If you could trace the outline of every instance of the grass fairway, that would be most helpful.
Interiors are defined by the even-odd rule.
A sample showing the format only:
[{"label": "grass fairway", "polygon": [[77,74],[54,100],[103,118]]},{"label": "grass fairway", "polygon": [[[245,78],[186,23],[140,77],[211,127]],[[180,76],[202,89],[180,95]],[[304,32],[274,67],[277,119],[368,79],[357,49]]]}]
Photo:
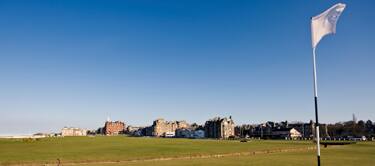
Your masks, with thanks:
[{"label": "grass fairway", "polygon": [[[160,166],[172,166],[176,165],[183,166],[209,165],[228,166],[247,166],[251,165],[262,166],[316,166],[316,160],[315,151],[299,151],[301,152],[296,152],[274,153],[257,155],[243,156],[237,156],[217,158],[186,160],[155,161],[131,163],[121,164],[123,163],[113,164],[99,164],[93,166],[120,166],[124,165],[135,166],[147,165]],[[331,147],[322,149],[322,165],[329,166],[375,166],[375,143],[360,143],[356,145],[348,145]]]},{"label": "grass fairway", "polygon": [[[48,163],[53,165],[59,157],[63,165],[136,165],[209,165],[213,164],[218,165],[315,165],[315,152],[306,148],[315,146],[311,142],[299,141],[254,141],[243,143],[236,141],[212,140],[173,139],[153,138],[137,138],[118,136],[116,137],[80,137],[48,138],[37,141],[29,142],[13,139],[0,139],[0,165],[15,165],[20,164],[31,165],[29,164],[39,165]],[[322,161],[328,165],[373,165],[375,162],[375,143],[358,143],[360,144],[331,147],[322,150]],[[223,156],[215,156],[221,154]]]}]

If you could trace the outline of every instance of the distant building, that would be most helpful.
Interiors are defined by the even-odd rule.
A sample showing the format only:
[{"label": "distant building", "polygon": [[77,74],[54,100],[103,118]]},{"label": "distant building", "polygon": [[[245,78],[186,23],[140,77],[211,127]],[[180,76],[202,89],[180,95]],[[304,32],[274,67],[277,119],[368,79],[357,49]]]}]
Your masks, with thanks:
[{"label": "distant building", "polygon": [[[249,124],[245,125],[238,126],[235,128],[236,132],[236,136],[243,137],[241,138],[250,137],[256,137],[268,139],[274,138],[276,133],[281,130],[287,130],[293,128],[299,132],[300,132],[302,138],[313,138],[315,135],[315,124],[312,120],[308,123],[299,122],[289,123],[288,121],[284,121],[278,122],[267,121],[266,123],[250,125]],[[327,137],[329,137],[328,133],[328,129],[326,124],[320,124],[320,135],[322,138]]]},{"label": "distant building", "polygon": [[144,127],[138,127],[132,126],[128,126],[126,129],[126,134],[128,134],[132,136],[137,136],[137,137],[141,136],[145,136],[144,135],[142,131],[144,130]]},{"label": "distant building", "polygon": [[[290,124],[289,126],[290,128],[294,128],[300,132],[301,132],[302,136],[302,137],[307,138],[314,138],[316,136],[315,125],[316,125],[312,120],[308,123],[298,123]],[[325,137],[330,137],[328,133],[328,126],[329,125],[320,123],[320,135],[322,138]]]},{"label": "distant building", "polygon": [[125,123],[120,121],[110,122],[112,121],[106,121],[105,124],[104,128],[103,128],[105,136],[106,135],[116,135],[124,133],[125,129]]},{"label": "distant building", "polygon": [[205,131],[203,130],[195,130],[194,132],[193,130],[192,137],[192,138],[201,139],[201,138],[205,138]]},{"label": "distant building", "polygon": [[51,137],[55,137],[60,134],[54,133],[36,133],[32,135],[33,138],[37,138],[40,137],[38,138]]},{"label": "distant building", "polygon": [[97,129],[95,133],[98,134],[102,135],[106,132],[104,132],[104,127],[101,127]]},{"label": "distant building", "polygon": [[162,136],[166,136],[166,133],[171,133],[171,132],[175,133],[177,129],[188,128],[189,128],[189,124],[184,121],[166,121],[163,119],[158,119],[154,121],[152,127],[152,136],[160,137]]},{"label": "distant building", "polygon": [[61,135],[64,136],[86,136],[87,134],[87,130],[78,128],[68,127],[64,127],[61,131]]},{"label": "distant building", "polygon": [[230,137],[234,137],[235,135],[235,126],[234,122],[231,117],[227,118],[223,118],[217,117],[213,119],[206,121],[204,128],[205,130],[205,135],[207,138],[211,138],[226,139]]},{"label": "distant building", "polygon": [[87,130],[87,135],[91,135],[92,136],[97,134],[97,130]]},{"label": "distant building", "polygon": [[176,133],[176,137],[181,138],[191,138],[194,131],[193,131],[190,129],[182,128],[184,129],[177,129],[175,133]]},{"label": "distant building", "polygon": [[199,129],[195,130],[192,128],[183,128],[181,129],[177,129],[175,133],[176,134],[175,137],[180,138],[194,138],[198,139],[201,138],[205,138],[205,134],[204,130]]},{"label": "distant building", "polygon": [[292,138],[290,139],[301,138],[302,136],[302,135],[299,131],[294,128],[284,128],[282,129],[277,129],[273,131],[272,130],[272,134],[273,138]]},{"label": "distant building", "polygon": [[148,126],[141,129],[142,136],[153,136],[154,131],[153,126]]},{"label": "distant building", "polygon": [[137,131],[141,130],[143,127],[129,126],[131,125],[127,126],[125,132],[126,130],[126,133],[130,134]]}]

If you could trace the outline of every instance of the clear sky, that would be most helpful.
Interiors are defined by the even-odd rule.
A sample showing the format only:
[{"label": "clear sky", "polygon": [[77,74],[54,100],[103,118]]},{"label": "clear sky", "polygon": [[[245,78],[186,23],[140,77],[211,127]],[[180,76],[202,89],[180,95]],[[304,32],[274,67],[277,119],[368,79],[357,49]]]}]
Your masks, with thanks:
[{"label": "clear sky", "polygon": [[140,0],[134,1],[80,1],[76,0],[52,1],[6,1],[0,0],[0,134],[13,134],[58,131],[65,126],[70,126],[95,129],[103,125],[108,116],[113,120],[121,120],[130,125],[149,125],[157,118],[164,118],[168,120],[185,120],[202,124],[208,119],[218,116],[232,116],[236,124],[251,123],[258,123],[270,120],[308,121],[314,118],[310,17],[318,14],[339,2],[347,3],[347,7],[338,21],[337,34],[325,37],[317,47],[320,118],[322,122],[333,122],[350,120],[353,113],[360,119],[375,119],[375,1],[337,1],[325,0],[303,1],[232,1],[173,0],[169,1]]}]

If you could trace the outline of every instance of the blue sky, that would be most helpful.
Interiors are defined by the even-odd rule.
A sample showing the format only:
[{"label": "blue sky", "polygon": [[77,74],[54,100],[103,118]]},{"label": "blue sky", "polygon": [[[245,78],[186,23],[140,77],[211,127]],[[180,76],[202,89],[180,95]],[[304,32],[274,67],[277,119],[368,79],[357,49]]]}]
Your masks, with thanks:
[{"label": "blue sky", "polygon": [[150,125],[154,119],[163,117],[168,120],[185,120],[199,123],[216,116],[232,116],[237,124],[250,123],[258,123],[270,120],[308,121],[314,118],[310,26],[310,17],[318,14],[338,2],[346,3],[347,7],[337,24],[337,34],[326,37],[320,43],[317,49],[320,116],[321,122],[332,122],[349,120],[354,112],[359,119],[368,119],[375,120],[375,64],[375,21],[374,1],[329,1],[325,0],[311,1],[197,1],[193,0],[181,1],[71,1],[0,1],[0,134],[12,134],[56,131],[65,126],[73,126],[93,129],[102,126],[108,115],[113,120],[121,120],[133,125]]}]

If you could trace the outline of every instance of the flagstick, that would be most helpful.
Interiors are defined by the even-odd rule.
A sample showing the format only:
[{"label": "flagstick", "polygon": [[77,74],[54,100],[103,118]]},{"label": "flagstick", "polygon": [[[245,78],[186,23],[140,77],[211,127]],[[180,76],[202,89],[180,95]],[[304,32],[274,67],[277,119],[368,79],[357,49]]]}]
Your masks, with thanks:
[{"label": "flagstick", "polygon": [[316,134],[317,152],[317,158],[318,166],[320,166],[320,145],[319,128],[318,115],[318,111],[317,88],[317,80],[316,67],[316,63],[315,46],[313,49],[313,69],[314,91],[314,95],[315,109],[316,127]]}]

